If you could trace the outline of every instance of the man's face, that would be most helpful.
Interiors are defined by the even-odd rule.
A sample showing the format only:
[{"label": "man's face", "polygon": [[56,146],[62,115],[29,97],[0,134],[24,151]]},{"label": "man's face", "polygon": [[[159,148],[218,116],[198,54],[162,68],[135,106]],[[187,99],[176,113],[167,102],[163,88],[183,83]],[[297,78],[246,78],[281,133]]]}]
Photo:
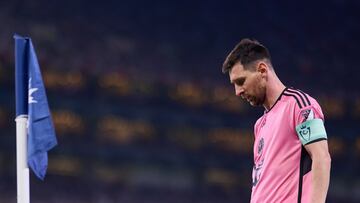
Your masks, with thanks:
[{"label": "man's face", "polygon": [[256,66],[253,70],[245,70],[241,63],[236,63],[229,72],[230,82],[234,85],[235,89],[235,94],[246,100],[253,106],[258,106],[263,105],[265,100],[266,90],[266,81]]}]

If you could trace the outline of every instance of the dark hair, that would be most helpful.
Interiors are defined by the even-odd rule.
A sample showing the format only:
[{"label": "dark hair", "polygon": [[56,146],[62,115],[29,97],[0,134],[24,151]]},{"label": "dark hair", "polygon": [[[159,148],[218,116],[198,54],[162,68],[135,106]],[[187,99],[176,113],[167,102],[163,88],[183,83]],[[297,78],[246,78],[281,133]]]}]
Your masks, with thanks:
[{"label": "dark hair", "polygon": [[223,64],[222,68],[222,72],[225,73],[229,71],[236,63],[240,62],[244,67],[244,69],[249,68],[245,66],[255,61],[262,59],[266,59],[271,60],[270,54],[267,48],[261,44],[256,40],[252,40],[247,38],[241,40],[229,54]]}]

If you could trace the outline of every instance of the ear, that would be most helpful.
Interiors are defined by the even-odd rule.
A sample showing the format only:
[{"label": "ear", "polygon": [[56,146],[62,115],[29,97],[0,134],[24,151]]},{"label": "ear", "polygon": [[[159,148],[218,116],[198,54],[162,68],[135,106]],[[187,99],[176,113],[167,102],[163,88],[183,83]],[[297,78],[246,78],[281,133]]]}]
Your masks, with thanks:
[{"label": "ear", "polygon": [[269,68],[266,63],[262,62],[259,62],[257,66],[257,72],[259,72],[263,78],[266,78],[269,70]]}]

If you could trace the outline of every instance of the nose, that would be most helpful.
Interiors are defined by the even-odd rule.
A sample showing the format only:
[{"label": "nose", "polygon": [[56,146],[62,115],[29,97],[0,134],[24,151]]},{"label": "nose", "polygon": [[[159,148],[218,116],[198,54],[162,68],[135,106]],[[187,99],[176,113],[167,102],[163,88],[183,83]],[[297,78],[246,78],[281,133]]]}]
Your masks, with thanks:
[{"label": "nose", "polygon": [[243,98],[244,89],[240,86],[235,85],[235,92],[236,96],[241,96]]}]

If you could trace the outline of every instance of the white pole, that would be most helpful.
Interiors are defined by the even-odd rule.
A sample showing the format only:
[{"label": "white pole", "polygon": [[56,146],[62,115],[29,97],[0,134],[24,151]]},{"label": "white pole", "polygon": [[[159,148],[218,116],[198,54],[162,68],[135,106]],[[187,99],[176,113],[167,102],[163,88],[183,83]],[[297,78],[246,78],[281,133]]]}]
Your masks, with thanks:
[{"label": "white pole", "polygon": [[27,162],[27,119],[28,121],[27,115],[20,115],[15,119],[16,123],[16,146],[17,168],[17,203],[30,203],[30,191],[29,170]]}]

